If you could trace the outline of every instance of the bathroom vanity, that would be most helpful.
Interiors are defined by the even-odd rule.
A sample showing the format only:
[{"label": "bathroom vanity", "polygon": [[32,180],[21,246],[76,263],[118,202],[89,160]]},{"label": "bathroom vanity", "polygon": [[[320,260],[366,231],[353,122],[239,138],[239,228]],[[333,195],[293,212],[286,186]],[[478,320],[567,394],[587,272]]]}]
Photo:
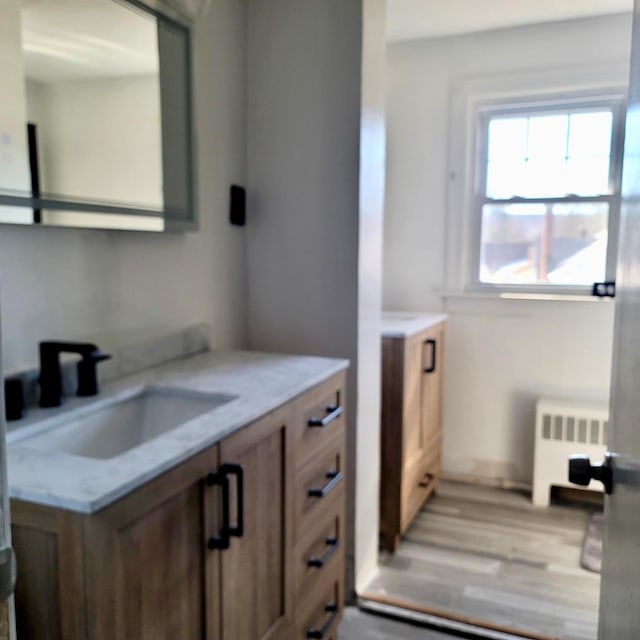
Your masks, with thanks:
[{"label": "bathroom vanity", "polygon": [[[24,436],[10,438],[9,469],[14,544],[20,569],[16,598],[19,634],[26,638],[77,640],[116,640],[209,639],[240,640],[334,638],[344,598],[345,438],[345,361],[320,358],[214,351],[158,367],[109,385],[93,400],[74,399],[47,419],[32,418]],[[121,423],[131,418],[119,410],[124,406],[157,413],[131,440],[115,435],[115,448],[105,449],[95,445],[100,429],[97,413]],[[185,422],[171,413],[171,397],[186,405]],[[93,434],[82,440],[83,425]],[[147,430],[161,424],[164,434]]]},{"label": "bathroom vanity", "polygon": [[396,550],[401,534],[407,529],[426,500],[437,490],[441,473],[442,427],[442,373],[443,351],[446,316],[442,314],[384,313],[382,320],[382,381],[380,531],[383,548],[392,552]]}]

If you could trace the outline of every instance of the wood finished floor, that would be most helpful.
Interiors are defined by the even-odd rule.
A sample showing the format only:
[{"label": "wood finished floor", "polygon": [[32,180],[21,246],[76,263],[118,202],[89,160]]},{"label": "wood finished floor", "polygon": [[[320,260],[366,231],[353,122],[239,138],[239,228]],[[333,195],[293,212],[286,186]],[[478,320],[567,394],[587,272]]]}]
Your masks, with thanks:
[{"label": "wood finished floor", "polygon": [[442,483],[439,492],[425,506],[405,536],[396,554],[382,556],[379,575],[366,591],[389,596],[510,627],[544,634],[564,640],[594,640],[597,636],[597,617],[600,582],[599,575],[582,569],[579,563],[582,544],[590,515],[595,508],[556,503],[547,509],[532,506],[529,495],[516,492],[456,483]]}]

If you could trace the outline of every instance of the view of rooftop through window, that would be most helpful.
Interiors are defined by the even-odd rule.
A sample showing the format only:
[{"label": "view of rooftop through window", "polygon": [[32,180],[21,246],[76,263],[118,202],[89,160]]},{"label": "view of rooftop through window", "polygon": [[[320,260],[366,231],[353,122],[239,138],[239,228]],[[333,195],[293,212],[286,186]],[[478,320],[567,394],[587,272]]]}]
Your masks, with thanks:
[{"label": "view of rooftop through window", "polygon": [[611,159],[614,127],[614,108],[568,109],[492,116],[486,119],[482,198],[479,282],[508,285],[591,285],[606,278],[608,228],[615,189]]}]

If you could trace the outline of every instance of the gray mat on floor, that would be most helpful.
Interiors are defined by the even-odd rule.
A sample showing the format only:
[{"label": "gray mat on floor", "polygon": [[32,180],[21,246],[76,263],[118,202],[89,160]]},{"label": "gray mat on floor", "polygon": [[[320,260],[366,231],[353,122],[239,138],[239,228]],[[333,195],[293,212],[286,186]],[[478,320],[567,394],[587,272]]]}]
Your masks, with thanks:
[{"label": "gray mat on floor", "polygon": [[602,558],[603,515],[602,513],[597,513],[592,516],[588,526],[582,550],[581,562],[581,566],[588,570],[599,573],[601,572]]}]

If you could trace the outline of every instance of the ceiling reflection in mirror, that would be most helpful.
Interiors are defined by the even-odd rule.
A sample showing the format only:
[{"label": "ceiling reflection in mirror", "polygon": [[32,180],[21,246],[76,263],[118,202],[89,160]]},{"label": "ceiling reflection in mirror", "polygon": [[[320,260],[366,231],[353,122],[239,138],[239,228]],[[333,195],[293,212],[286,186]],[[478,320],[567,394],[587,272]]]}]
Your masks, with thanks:
[{"label": "ceiling reflection in mirror", "polygon": [[190,182],[190,99],[188,33],[185,28],[132,5],[106,0],[0,0],[0,93],[10,98],[0,104],[0,206],[0,222],[107,228],[163,230],[166,217],[185,221],[192,217],[192,186]]}]

